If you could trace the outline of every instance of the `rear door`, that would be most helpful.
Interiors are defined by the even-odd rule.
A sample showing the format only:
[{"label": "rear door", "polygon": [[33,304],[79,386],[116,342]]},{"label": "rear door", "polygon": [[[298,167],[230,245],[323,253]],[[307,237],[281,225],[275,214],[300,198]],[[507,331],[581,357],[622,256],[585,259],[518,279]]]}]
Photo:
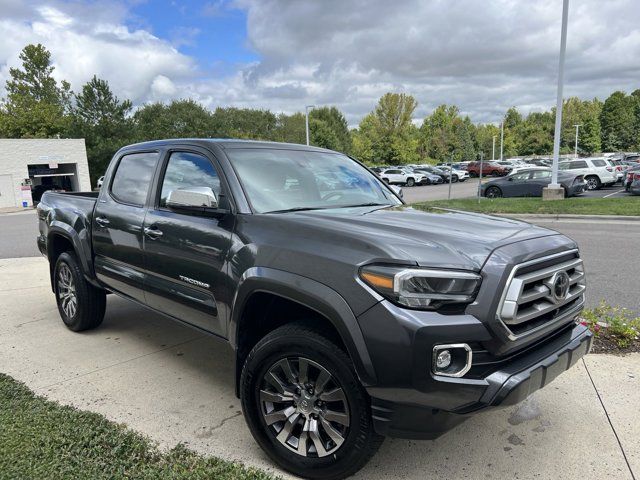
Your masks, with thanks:
[{"label": "rear door", "polygon": [[210,152],[196,147],[181,147],[167,153],[162,168],[159,181],[144,222],[144,247],[147,272],[145,285],[147,302],[150,306],[176,318],[226,338],[226,321],[232,293],[226,273],[226,260],[231,244],[234,216],[230,214],[218,218],[168,209],[166,202],[169,194],[173,189],[195,187],[210,187],[220,201],[220,205],[230,207],[218,164]]},{"label": "rear door", "polygon": [[530,196],[542,196],[543,189],[549,185],[551,181],[551,171],[545,170],[535,170],[531,172],[531,177],[529,181],[528,181],[530,188],[529,187]]},{"label": "rear door", "polygon": [[112,290],[143,303],[145,302],[144,287],[143,225],[148,194],[160,155],[159,151],[126,153],[121,155],[113,167],[114,171],[108,176],[110,183],[101,189],[92,220],[92,243],[94,251],[94,266],[97,277]]}]

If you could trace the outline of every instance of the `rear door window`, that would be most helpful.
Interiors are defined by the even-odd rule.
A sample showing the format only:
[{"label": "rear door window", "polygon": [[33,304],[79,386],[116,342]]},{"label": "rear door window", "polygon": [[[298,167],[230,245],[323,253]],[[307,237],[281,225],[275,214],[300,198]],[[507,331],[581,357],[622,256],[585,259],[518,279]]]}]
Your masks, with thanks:
[{"label": "rear door window", "polygon": [[152,177],[154,173],[159,156],[158,152],[143,152],[124,155],[120,160],[116,169],[111,185],[111,194],[116,201],[142,207],[145,203]]},{"label": "rear door window", "polygon": [[571,160],[569,169],[577,169],[588,168],[586,161],[572,161]]}]

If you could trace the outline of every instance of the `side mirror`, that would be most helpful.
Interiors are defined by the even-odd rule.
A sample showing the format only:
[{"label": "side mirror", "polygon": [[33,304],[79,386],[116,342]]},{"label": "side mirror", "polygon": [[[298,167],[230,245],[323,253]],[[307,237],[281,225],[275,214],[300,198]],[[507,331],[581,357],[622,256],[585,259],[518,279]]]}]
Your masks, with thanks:
[{"label": "side mirror", "polygon": [[169,194],[166,203],[167,207],[176,210],[183,210],[198,213],[219,213],[217,197],[210,187],[189,187],[172,190]]},{"label": "side mirror", "polygon": [[394,192],[395,194],[401,198],[403,198],[403,191],[401,187],[395,185],[391,185],[390,187]]},{"label": "side mirror", "polygon": [[507,177],[508,182],[509,181],[513,181],[513,177]]}]

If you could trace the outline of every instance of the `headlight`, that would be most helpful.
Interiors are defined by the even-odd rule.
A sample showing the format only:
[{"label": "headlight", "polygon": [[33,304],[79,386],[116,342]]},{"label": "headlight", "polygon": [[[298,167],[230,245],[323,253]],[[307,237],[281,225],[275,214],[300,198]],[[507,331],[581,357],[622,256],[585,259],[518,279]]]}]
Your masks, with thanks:
[{"label": "headlight", "polygon": [[379,293],[395,303],[412,308],[430,310],[436,310],[446,304],[463,304],[470,303],[474,300],[481,282],[481,277],[475,273],[463,271],[396,267],[392,266],[372,265],[363,267],[360,271],[360,278]]}]

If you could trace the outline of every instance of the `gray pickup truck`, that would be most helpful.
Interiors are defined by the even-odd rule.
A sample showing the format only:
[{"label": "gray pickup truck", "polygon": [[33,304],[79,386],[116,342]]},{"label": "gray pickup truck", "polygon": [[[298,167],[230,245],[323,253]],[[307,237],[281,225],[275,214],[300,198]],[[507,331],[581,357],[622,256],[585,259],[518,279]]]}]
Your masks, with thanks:
[{"label": "gray pickup truck", "polygon": [[385,436],[419,439],[434,439],[478,411],[517,403],[575,364],[591,347],[589,330],[575,321],[584,305],[585,279],[577,244],[559,233],[518,221],[454,211],[420,211],[405,205],[399,195],[363,165],[342,154],[314,147],[251,141],[188,139],[147,142],[122,148],[113,158],[99,193],[45,193],[38,207],[40,249],[50,262],[51,283],[63,322],[74,332],[96,327],[103,321],[107,294],[113,293],[228,341],[235,353],[236,390],[255,441],[284,469],[309,479],[339,479],[354,473],[374,454]]}]

